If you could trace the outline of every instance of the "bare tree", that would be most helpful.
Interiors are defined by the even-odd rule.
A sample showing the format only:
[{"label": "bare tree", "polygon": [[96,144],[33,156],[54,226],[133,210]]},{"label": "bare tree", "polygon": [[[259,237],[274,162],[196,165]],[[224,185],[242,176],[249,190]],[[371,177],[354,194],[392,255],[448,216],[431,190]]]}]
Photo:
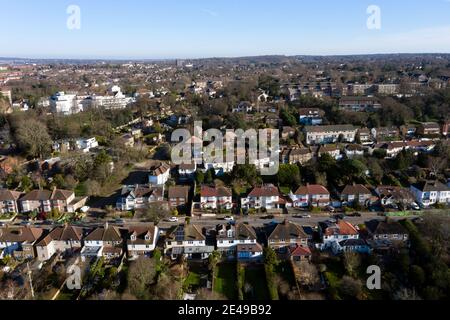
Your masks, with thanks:
[{"label": "bare tree", "polygon": [[156,274],[156,266],[154,260],[143,257],[141,257],[130,265],[128,273],[128,288],[129,292],[138,298],[143,300],[149,298],[149,288],[154,282]]},{"label": "bare tree", "polygon": [[359,267],[361,263],[361,259],[359,254],[358,253],[350,252],[345,252],[343,256],[343,260],[344,264],[346,270],[350,276],[354,276],[355,273],[357,268]]}]

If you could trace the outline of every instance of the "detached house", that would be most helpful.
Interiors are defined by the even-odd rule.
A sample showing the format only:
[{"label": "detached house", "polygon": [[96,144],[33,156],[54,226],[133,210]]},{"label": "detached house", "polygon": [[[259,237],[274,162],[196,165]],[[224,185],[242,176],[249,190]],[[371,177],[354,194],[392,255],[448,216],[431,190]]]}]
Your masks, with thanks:
[{"label": "detached house", "polygon": [[350,239],[359,239],[359,233],[355,227],[347,221],[340,220],[336,223],[323,222],[319,223],[319,230],[322,238],[322,242],[319,246],[322,250],[330,248],[337,245],[335,243],[339,243],[342,241]]},{"label": "detached house", "polygon": [[172,209],[181,209],[181,210],[185,208],[189,201],[189,195],[190,187],[188,186],[171,186],[173,187],[169,187],[168,196],[169,204]]},{"label": "detached house", "polygon": [[165,163],[160,163],[156,165],[155,165],[150,168],[149,177],[148,175],[149,181],[150,185],[163,185],[169,180],[170,176],[170,169],[171,169],[169,165]]},{"label": "detached house", "polygon": [[409,189],[396,186],[379,186],[374,190],[379,198],[380,204],[383,206],[389,206],[393,204],[410,204],[415,201],[414,197]]},{"label": "detached house", "polygon": [[47,261],[57,252],[73,254],[75,252],[81,250],[82,245],[83,229],[79,227],[73,226],[63,226],[59,227],[55,227],[52,231],[36,244],[37,258],[42,261]]},{"label": "detached house", "polygon": [[3,251],[2,256],[8,255],[13,256],[15,259],[20,260],[34,259],[36,255],[34,244],[40,239],[43,234],[43,229],[39,228],[29,227],[22,227],[8,226],[0,229],[0,247]]},{"label": "detached house", "polygon": [[418,126],[417,133],[422,136],[440,136],[441,132],[441,128],[439,124],[434,122],[424,122],[426,123],[422,123]]},{"label": "detached house", "polygon": [[1,189],[0,192],[0,212],[1,214],[10,213],[19,213],[18,199],[20,198],[21,194],[20,192],[12,191],[5,189]]},{"label": "detached house", "polygon": [[84,247],[82,248],[81,255],[83,262],[86,258],[99,257],[104,257],[107,259],[112,259],[121,257],[123,253],[123,241],[122,234],[121,230],[117,227],[106,224],[104,227],[99,227],[93,230],[85,237],[84,242]]},{"label": "detached house", "polygon": [[155,187],[139,185],[133,186],[125,186],[122,188],[121,195],[116,203],[116,207],[118,210],[127,211],[144,208],[150,203],[158,202],[163,201],[164,190],[163,186],[159,187]]},{"label": "detached house", "polygon": [[159,232],[158,227],[153,224],[150,224],[145,226],[141,225],[137,226],[130,226],[128,229],[127,242],[127,246],[128,258],[132,260],[137,258],[141,256],[145,256],[149,257],[155,249],[158,240]]},{"label": "detached house", "polygon": [[329,205],[330,201],[330,193],[324,186],[318,185],[314,185],[306,184],[308,185],[299,187],[295,193],[291,192],[290,197],[293,202],[293,207],[306,207],[310,206],[319,207],[324,207]]},{"label": "detached house", "polygon": [[346,202],[351,205],[358,204],[363,206],[367,206],[369,203],[372,196],[371,192],[364,185],[360,184],[352,184],[354,185],[349,185],[345,186],[340,195],[341,201]]},{"label": "detached house", "polygon": [[225,187],[218,186],[216,187],[202,186],[200,194],[201,200],[201,207],[205,209],[224,209],[228,210],[232,209],[233,205],[232,200],[232,193],[230,189]]},{"label": "detached house", "polygon": [[411,185],[410,189],[414,196],[418,204],[424,207],[428,207],[433,205],[437,203],[447,205],[450,203],[450,188],[442,183],[436,180],[437,181],[426,181]]},{"label": "detached house", "polygon": [[285,220],[285,221],[277,225],[273,230],[268,237],[268,246],[276,251],[281,254],[285,254],[289,252],[289,249],[297,246],[308,247],[308,242],[309,236],[305,232],[301,226],[295,223]]},{"label": "detached house", "polygon": [[393,246],[405,245],[409,239],[409,235],[407,230],[399,223],[395,221],[388,220],[384,221],[373,220],[366,222],[367,231],[368,231],[369,240],[368,240],[372,247],[376,249],[387,249]]},{"label": "detached house", "polygon": [[195,225],[185,224],[187,225],[179,225],[172,228],[167,232],[165,242],[165,254],[169,255],[174,260],[181,256],[183,256],[188,259],[195,259],[202,260],[207,259],[214,250],[214,246],[206,246],[206,238],[201,228]]},{"label": "detached house", "polygon": [[263,208],[268,209],[275,209],[279,208],[283,201],[280,196],[278,188],[271,184],[270,184],[259,187],[256,187],[250,192],[246,198],[241,198],[241,204],[242,208],[249,209],[259,209]]}]

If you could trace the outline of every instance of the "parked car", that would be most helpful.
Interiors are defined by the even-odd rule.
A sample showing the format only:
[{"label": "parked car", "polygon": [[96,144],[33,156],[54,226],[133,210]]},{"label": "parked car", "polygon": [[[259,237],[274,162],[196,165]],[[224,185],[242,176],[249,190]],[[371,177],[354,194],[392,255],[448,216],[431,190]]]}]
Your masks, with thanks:
[{"label": "parked car", "polygon": [[224,220],[229,221],[234,221],[235,220],[233,216],[226,216],[224,219]]},{"label": "parked car", "polygon": [[361,217],[362,215],[358,212],[353,212],[355,213],[350,213],[346,214],[346,216],[351,217]]},{"label": "parked car", "polygon": [[170,222],[178,222],[178,218],[176,217],[172,217],[167,220]]},{"label": "parked car", "polygon": [[345,215],[343,214],[336,214],[334,217],[336,220],[339,219],[343,220],[345,217]]},{"label": "parked car", "polygon": [[410,206],[413,210],[417,210],[417,211],[421,210],[419,205],[415,202],[412,202],[410,205]]},{"label": "parked car", "polygon": [[328,206],[327,205],[326,210],[332,213],[334,213],[336,211],[334,207],[330,206]]}]

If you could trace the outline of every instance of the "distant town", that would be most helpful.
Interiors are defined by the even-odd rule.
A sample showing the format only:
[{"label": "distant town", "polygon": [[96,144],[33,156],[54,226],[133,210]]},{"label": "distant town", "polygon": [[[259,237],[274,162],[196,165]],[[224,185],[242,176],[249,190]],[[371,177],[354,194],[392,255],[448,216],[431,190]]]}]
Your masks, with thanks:
[{"label": "distant town", "polygon": [[[87,61],[12,59],[0,58],[0,299],[22,300],[447,300],[450,290],[449,262],[450,190],[450,54],[402,54],[353,56],[283,56],[147,61]],[[263,129],[279,141],[279,148],[252,160],[248,153],[253,141],[244,140],[244,149],[212,161],[202,159],[212,141],[207,135],[195,137],[195,123],[202,122],[204,130],[216,129],[229,138],[232,130]],[[200,150],[192,148],[190,163],[175,164],[172,151],[179,142],[172,135],[179,128],[193,135],[187,145],[200,145]],[[380,269],[380,288],[367,286],[371,267]],[[275,175],[263,175],[265,168],[279,167]],[[247,160],[244,165],[236,161],[240,155]]]}]

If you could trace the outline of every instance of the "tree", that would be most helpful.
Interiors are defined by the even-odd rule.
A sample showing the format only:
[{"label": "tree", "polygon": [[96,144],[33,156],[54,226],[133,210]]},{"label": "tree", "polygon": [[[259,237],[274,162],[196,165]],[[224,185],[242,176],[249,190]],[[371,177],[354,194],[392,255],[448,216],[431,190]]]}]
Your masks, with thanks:
[{"label": "tree", "polygon": [[264,261],[266,265],[271,266],[277,266],[279,263],[279,261],[276,253],[273,248],[267,247],[268,248],[264,248],[263,257],[264,255]]},{"label": "tree", "polygon": [[149,287],[153,284],[155,279],[156,273],[155,261],[153,259],[149,259],[145,257],[140,257],[139,259],[131,263],[128,272],[127,282],[129,292],[138,298],[138,299],[145,300],[150,298]]},{"label": "tree", "polygon": [[50,153],[52,140],[49,134],[46,126],[41,122],[37,120],[33,119],[29,119],[28,121],[20,123],[15,133],[15,138],[18,145],[28,156],[37,157],[42,158],[46,156]]},{"label": "tree", "polygon": [[411,282],[414,286],[418,288],[422,287],[426,280],[425,272],[424,271],[421,267],[417,265],[413,265],[410,269],[410,278]]},{"label": "tree", "polygon": [[214,270],[217,265],[220,261],[221,257],[221,255],[217,250],[213,251],[209,257],[208,262],[208,266],[210,270]]},{"label": "tree", "polygon": [[345,296],[349,298],[358,299],[359,299],[362,292],[362,284],[360,280],[357,280],[349,276],[344,276],[340,282],[339,287],[339,291]]},{"label": "tree", "polygon": [[300,184],[301,180],[299,167],[297,165],[293,164],[294,165],[288,164],[281,164],[278,173],[278,181],[280,185],[285,186],[296,186]]},{"label": "tree", "polygon": [[180,280],[170,275],[166,274],[161,274],[157,282],[151,289],[152,299],[159,300],[179,300],[181,297],[182,288],[182,284]]},{"label": "tree", "polygon": [[160,222],[162,220],[168,217],[169,217],[169,213],[170,213],[167,207],[161,204],[154,203],[150,203],[144,211],[143,216],[143,218],[147,220],[156,224]]},{"label": "tree", "polygon": [[360,266],[361,262],[361,258],[359,254],[358,253],[350,252],[345,252],[343,256],[344,264],[345,268],[347,272],[350,276],[355,276],[356,272],[356,269]]},{"label": "tree", "polygon": [[203,172],[199,170],[196,173],[196,183],[199,185],[203,184],[205,180],[205,176]]}]

